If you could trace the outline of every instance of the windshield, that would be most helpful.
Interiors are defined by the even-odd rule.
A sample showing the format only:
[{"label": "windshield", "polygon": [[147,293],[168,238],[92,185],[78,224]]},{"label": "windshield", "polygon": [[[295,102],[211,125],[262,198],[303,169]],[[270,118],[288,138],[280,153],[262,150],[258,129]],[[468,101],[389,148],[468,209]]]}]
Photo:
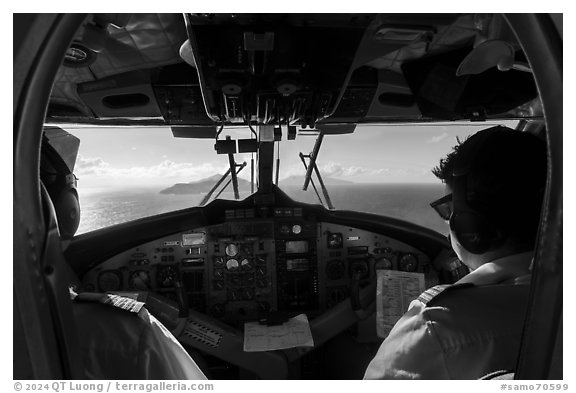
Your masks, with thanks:
[{"label": "windshield", "polygon": [[[235,199],[230,176],[224,177],[230,166],[229,155],[216,153],[214,139],[174,138],[169,128],[125,128],[64,128],[81,140],[75,170],[81,207],[81,220],[78,234],[145,217],[208,203],[207,196],[212,189],[211,199]],[[316,162],[328,195],[335,209],[368,212],[403,219],[446,234],[447,226],[429,206],[430,202],[444,195],[444,186],[432,175],[431,170],[457,143],[457,138],[463,139],[479,130],[491,126],[486,123],[447,123],[441,124],[395,125],[361,125],[350,135],[325,135]],[[309,165],[309,158],[301,159],[300,152],[305,156],[310,154],[319,135],[313,132],[300,132],[294,141],[283,139],[275,149],[275,158],[279,158],[279,172],[275,159],[274,178],[278,175],[279,187],[295,200],[308,203],[326,203],[326,196],[315,173],[307,190],[303,192],[306,171],[303,161]],[[236,153],[233,159],[237,165],[239,198],[243,199],[257,189],[251,182],[252,164],[257,179],[257,159],[254,153]],[[253,138],[249,129],[224,129],[218,139],[223,140],[229,135],[232,139]],[[507,122],[506,126],[515,127],[516,122]]]}]

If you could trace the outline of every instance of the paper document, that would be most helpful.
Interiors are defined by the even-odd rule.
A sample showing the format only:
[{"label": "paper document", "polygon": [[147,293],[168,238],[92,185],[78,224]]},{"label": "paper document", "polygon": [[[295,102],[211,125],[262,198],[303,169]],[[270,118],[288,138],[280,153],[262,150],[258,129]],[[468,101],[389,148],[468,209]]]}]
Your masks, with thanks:
[{"label": "paper document", "polygon": [[407,310],[410,303],[414,300],[425,290],[424,273],[416,273],[379,269],[377,272],[377,287],[376,291],[377,307],[377,335],[383,338],[387,337],[394,325]]},{"label": "paper document", "polygon": [[309,323],[306,314],[300,314],[290,319],[281,325],[269,326],[260,324],[259,322],[250,322],[245,324],[244,333],[244,352],[254,352],[283,349],[297,347],[313,347],[314,345]]}]

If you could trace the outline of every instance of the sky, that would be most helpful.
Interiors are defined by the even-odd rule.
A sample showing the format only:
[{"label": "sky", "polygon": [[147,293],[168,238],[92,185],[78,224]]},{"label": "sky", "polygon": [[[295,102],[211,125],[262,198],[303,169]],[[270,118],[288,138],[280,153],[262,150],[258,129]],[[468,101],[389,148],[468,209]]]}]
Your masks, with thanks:
[{"label": "sky", "polygon": [[[213,139],[174,138],[169,128],[128,128],[122,129],[110,128],[65,128],[80,139],[80,149],[74,172],[79,179],[79,187],[83,189],[120,189],[130,187],[167,187],[177,183],[196,181],[217,174],[223,174],[228,168],[228,156],[216,154]],[[325,136],[316,163],[324,176],[360,183],[428,183],[437,181],[430,171],[452,148],[457,142],[456,137],[464,138],[480,129],[489,127],[494,123],[438,124],[408,125],[376,125],[358,126],[353,134]],[[280,144],[280,179],[292,176],[304,176],[305,170],[298,153],[309,154],[312,150],[317,137],[298,135],[294,141],[283,140]],[[250,138],[251,134],[247,129],[225,129],[219,137],[223,140],[229,134],[233,139]],[[236,163],[246,162],[248,166],[240,173],[240,177],[249,179],[251,154],[235,154]]]}]

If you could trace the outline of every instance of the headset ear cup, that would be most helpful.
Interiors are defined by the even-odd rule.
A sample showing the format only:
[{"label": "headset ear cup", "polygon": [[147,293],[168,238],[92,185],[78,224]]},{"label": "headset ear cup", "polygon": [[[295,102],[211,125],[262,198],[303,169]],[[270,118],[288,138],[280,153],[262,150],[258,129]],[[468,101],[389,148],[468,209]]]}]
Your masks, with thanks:
[{"label": "headset ear cup", "polygon": [[57,215],[60,234],[61,238],[67,240],[72,238],[77,231],[80,221],[80,206],[77,191],[73,188],[65,188],[58,196],[54,202],[54,207]]},{"label": "headset ear cup", "polygon": [[458,242],[468,251],[474,254],[481,254],[485,252],[490,248],[492,236],[491,235],[491,227],[488,221],[479,214],[472,211],[467,211],[457,214],[453,214],[450,221],[450,226],[456,235]]}]

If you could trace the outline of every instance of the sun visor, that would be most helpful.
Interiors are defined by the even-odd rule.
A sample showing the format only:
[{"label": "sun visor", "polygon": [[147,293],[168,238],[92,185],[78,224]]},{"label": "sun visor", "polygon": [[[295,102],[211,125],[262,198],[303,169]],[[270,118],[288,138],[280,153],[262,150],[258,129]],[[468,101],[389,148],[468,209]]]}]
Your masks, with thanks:
[{"label": "sun visor", "polygon": [[217,130],[216,126],[210,125],[201,125],[197,126],[191,126],[175,127],[171,127],[171,130],[175,138],[184,138],[207,139],[216,139]]},{"label": "sun visor", "polygon": [[143,72],[135,71],[117,75],[96,81],[88,82],[78,85],[78,93],[86,105],[100,118],[137,117],[148,118],[161,116],[150,81],[150,76],[148,72]]},{"label": "sun visor", "polygon": [[317,123],[316,128],[326,135],[331,135],[350,134],[354,132],[357,124],[321,124]]},{"label": "sun visor", "polygon": [[471,51],[473,47],[469,47],[404,63],[401,67],[409,87],[416,98],[416,102],[423,115],[437,119],[451,119],[465,118],[480,120],[488,116],[504,113],[513,109],[533,99],[537,96],[536,86],[531,73],[514,70],[503,72],[493,67],[479,74],[458,76],[456,74],[461,63]]}]

